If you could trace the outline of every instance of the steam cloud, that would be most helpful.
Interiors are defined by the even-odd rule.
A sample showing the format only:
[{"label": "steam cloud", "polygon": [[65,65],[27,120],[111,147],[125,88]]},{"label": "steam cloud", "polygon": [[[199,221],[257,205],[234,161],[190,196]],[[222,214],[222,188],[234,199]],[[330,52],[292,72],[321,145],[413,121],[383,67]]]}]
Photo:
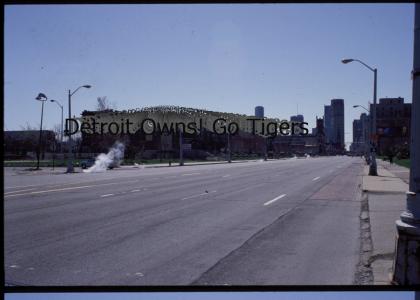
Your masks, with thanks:
[{"label": "steam cloud", "polygon": [[107,154],[102,153],[97,156],[94,165],[89,168],[83,172],[89,173],[104,172],[105,172],[112,163],[113,168],[114,167],[118,167],[120,164],[124,156],[124,144],[121,143],[117,141],[111,148]]}]

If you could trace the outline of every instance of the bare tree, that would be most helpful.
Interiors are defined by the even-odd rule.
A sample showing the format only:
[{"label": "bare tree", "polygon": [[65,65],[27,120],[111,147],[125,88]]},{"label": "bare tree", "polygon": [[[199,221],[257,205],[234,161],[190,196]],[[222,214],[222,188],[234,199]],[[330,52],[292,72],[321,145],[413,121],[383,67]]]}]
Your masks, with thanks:
[{"label": "bare tree", "polygon": [[105,110],[114,109],[116,108],[116,106],[115,102],[112,102],[112,103],[108,100],[106,96],[102,96],[97,98],[97,111],[101,111]]},{"label": "bare tree", "polygon": [[25,125],[21,125],[19,126],[21,130],[26,131],[35,131],[40,129],[39,124],[38,127],[30,125],[27,121]]},{"label": "bare tree", "polygon": [[57,139],[60,139],[61,137],[61,124],[55,124],[52,129],[52,130],[55,134]]}]

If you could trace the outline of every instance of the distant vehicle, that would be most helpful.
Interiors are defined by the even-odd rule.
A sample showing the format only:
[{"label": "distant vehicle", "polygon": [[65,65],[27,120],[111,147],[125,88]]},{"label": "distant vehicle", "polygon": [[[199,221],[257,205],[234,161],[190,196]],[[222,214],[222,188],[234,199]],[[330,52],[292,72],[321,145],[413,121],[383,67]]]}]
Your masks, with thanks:
[{"label": "distant vehicle", "polygon": [[89,168],[95,164],[95,158],[90,158],[88,159],[82,160],[80,166],[83,168],[81,169],[85,169]]}]

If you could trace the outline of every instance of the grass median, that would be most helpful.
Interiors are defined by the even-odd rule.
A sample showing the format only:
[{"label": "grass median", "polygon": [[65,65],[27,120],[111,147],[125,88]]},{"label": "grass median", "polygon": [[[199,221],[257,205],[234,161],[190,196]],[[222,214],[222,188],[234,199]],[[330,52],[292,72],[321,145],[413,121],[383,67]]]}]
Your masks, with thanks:
[{"label": "grass median", "polygon": [[[398,159],[394,158],[392,162],[398,165],[403,167],[410,168],[410,159]],[[384,161],[389,161],[388,157],[382,156],[378,157]]]}]

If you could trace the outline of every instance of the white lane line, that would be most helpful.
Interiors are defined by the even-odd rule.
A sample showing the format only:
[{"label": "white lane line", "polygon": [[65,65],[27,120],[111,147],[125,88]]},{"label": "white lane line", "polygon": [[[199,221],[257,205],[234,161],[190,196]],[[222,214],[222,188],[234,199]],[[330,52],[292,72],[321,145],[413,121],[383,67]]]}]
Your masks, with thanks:
[{"label": "white lane line", "polygon": [[223,178],[230,177],[232,175],[228,174],[223,176],[221,177]]},{"label": "white lane line", "polygon": [[315,181],[319,179],[321,177],[316,177],[311,180],[314,181]]},{"label": "white lane line", "polygon": [[107,197],[115,195],[113,194],[106,194],[104,195],[99,196],[101,197]]},{"label": "white lane line", "polygon": [[192,195],[187,197],[182,198],[181,200],[185,200],[197,197],[206,195],[208,194],[218,192],[215,190],[212,191],[199,194]]},{"label": "white lane line", "polygon": [[135,189],[135,190],[130,191],[133,193],[134,192],[138,192],[142,190]]},{"label": "white lane line", "polygon": [[120,182],[108,183],[92,185],[80,186],[63,188],[59,189],[55,189],[40,191],[35,191],[26,193],[14,194],[6,195],[3,197],[12,197],[24,195],[29,195],[46,193],[51,192],[56,192],[75,189],[80,189],[105,185],[113,185],[117,184],[137,182],[137,180],[131,180],[133,181]]},{"label": "white lane line", "polygon": [[75,189],[80,189],[84,188],[93,187],[93,185],[88,185],[86,186],[73,187],[67,188],[57,189],[41,191],[37,191],[26,193],[16,194],[8,195],[3,196],[5,197],[11,197],[23,195],[38,194],[50,192],[61,191]]},{"label": "white lane line", "polygon": [[180,176],[189,176],[194,175],[198,175],[201,173],[186,173],[188,174],[183,174]]},{"label": "white lane line", "polygon": [[260,183],[260,184],[249,186],[245,188],[236,190],[235,192],[237,193],[238,192],[242,192],[246,190],[253,189],[260,186],[266,185],[268,183]]},{"label": "white lane line", "polygon": [[30,191],[35,189],[36,188],[32,188],[30,189],[20,190],[12,191],[4,193],[4,195],[16,193],[21,192]]},{"label": "white lane line", "polygon": [[28,185],[24,186],[17,186],[9,187],[5,187],[5,189],[11,189],[18,188],[33,187],[40,186],[38,185]]},{"label": "white lane line", "polygon": [[266,202],[265,204],[264,202],[264,206],[270,205],[272,203],[286,196],[286,194],[283,194],[271,200]]}]

